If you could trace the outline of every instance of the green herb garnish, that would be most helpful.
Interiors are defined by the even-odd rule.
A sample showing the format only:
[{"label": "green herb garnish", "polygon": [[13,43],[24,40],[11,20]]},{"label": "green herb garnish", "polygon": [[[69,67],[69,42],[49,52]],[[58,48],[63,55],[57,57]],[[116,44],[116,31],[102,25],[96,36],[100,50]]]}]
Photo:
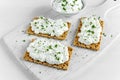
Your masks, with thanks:
[{"label": "green herb garnish", "polygon": [[39,73],[41,74],[41,70]]},{"label": "green herb garnish", "polygon": [[37,49],[33,50],[36,51],[37,51]]},{"label": "green herb garnish", "polygon": [[43,29],[44,29],[44,27],[40,28]]},{"label": "green herb garnish", "polygon": [[49,51],[49,49],[45,49],[48,51]]},{"label": "green herb garnish", "polygon": [[24,32],[24,30],[21,31]]},{"label": "green herb garnish", "polygon": [[39,29],[39,27],[35,27],[38,29]]},{"label": "green herb garnish", "polygon": [[103,35],[105,38],[107,36],[104,32]]},{"label": "green herb garnish", "polygon": [[73,1],[74,5],[76,1]]},{"label": "green herb garnish", "polygon": [[89,29],[87,32],[91,32]]},{"label": "green herb garnish", "polygon": [[43,19],[43,17],[39,17],[42,19]]},{"label": "green herb garnish", "polygon": [[93,34],[94,34],[94,31],[88,30],[87,32],[91,33],[90,32]]},{"label": "green herb garnish", "polygon": [[92,28],[96,28],[96,26],[94,25],[92,25]]},{"label": "green herb garnish", "polygon": [[44,27],[42,24],[41,27]]},{"label": "green herb garnish", "polygon": [[55,47],[57,48],[58,45],[56,43]]},{"label": "green herb garnish", "polygon": [[90,22],[90,25],[92,25],[92,22]]},{"label": "green herb garnish", "polygon": [[79,7],[78,10],[81,10]]},{"label": "green herb garnish", "polygon": [[26,34],[29,36],[30,36],[30,34]]},{"label": "green herb garnish", "polygon": [[46,24],[48,24],[48,21],[46,21]]},{"label": "green herb garnish", "polygon": [[57,55],[55,55],[55,59],[58,60],[60,60],[59,56],[58,58]]},{"label": "green herb garnish", "polygon": [[63,9],[64,10],[66,11],[66,8],[64,6]]},{"label": "green herb garnish", "polygon": [[37,24],[37,22],[34,23]]},{"label": "green herb garnish", "polygon": [[65,6],[65,4],[62,4],[62,6]]},{"label": "green herb garnish", "polygon": [[22,40],[24,42],[27,40]]},{"label": "green herb garnish", "polygon": [[60,52],[57,52],[57,54],[60,54]]},{"label": "green herb garnish", "polygon": [[[53,25],[50,26],[53,27]],[[48,26],[47,25],[47,27],[48,27]]]},{"label": "green herb garnish", "polygon": [[55,33],[54,29],[53,32],[54,33]]},{"label": "green herb garnish", "polygon": [[111,37],[113,37],[112,33],[110,36]]},{"label": "green herb garnish", "polygon": [[49,49],[52,49],[52,46],[50,44]]},{"label": "green herb garnish", "polygon": [[66,24],[63,25],[66,26]]},{"label": "green herb garnish", "polygon": [[94,34],[94,31],[91,31],[92,34]]},{"label": "green herb garnish", "polygon": [[66,2],[66,0],[63,0],[63,2]]},{"label": "green herb garnish", "polygon": [[100,16],[97,18],[100,19]]}]

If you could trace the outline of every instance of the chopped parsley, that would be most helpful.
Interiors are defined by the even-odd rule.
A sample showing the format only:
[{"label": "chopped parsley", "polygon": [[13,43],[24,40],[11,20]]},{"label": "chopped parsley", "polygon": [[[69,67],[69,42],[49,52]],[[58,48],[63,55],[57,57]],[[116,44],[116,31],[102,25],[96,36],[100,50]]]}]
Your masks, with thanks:
[{"label": "chopped parsley", "polygon": [[30,34],[26,34],[29,36],[30,36]]},{"label": "chopped parsley", "polygon": [[57,48],[58,45],[56,43],[55,47]]},{"label": "chopped parsley", "polygon": [[60,54],[62,52],[57,52],[57,54]]},{"label": "chopped parsley", "polygon": [[97,18],[100,19],[100,16]]},{"label": "chopped parsley", "polygon": [[39,27],[35,27],[38,29],[39,29]]},{"label": "chopped parsley", "polygon": [[24,42],[27,40],[22,40]]},{"label": "chopped parsley", "polygon": [[107,36],[104,32],[103,35],[105,38]]},{"label": "chopped parsley", "polygon": [[76,4],[74,3],[78,0],[74,0],[73,3]]},{"label": "chopped parsley", "polygon": [[90,22],[90,25],[92,25],[92,22]]},{"label": "chopped parsley", "polygon": [[96,28],[96,26],[94,25],[92,25],[92,28]]},{"label": "chopped parsley", "polygon": [[37,22],[34,23],[37,24]]},{"label": "chopped parsley", "polygon": [[53,32],[54,33],[55,33],[54,29]]},{"label": "chopped parsley", "polygon": [[44,27],[40,28],[43,29],[44,29]]},{"label": "chopped parsley", "polygon": [[110,36],[111,37],[113,37],[112,33]]},{"label": "chopped parsley", "polygon": [[48,24],[48,21],[46,21],[46,24]]},{"label": "chopped parsley", "polygon": [[41,27],[44,27],[42,24]]},{"label": "chopped parsley", "polygon": [[41,70],[39,73],[41,74]]},{"label": "chopped parsley", "polygon": [[55,59],[58,60],[60,60],[59,56],[58,58],[57,55],[55,55]]},{"label": "chopped parsley", "polygon": [[63,2],[66,2],[66,0],[63,0]]},{"label": "chopped parsley", "polygon": [[91,32],[89,29],[87,32]]},{"label": "chopped parsley", "polygon": [[94,34],[94,31],[88,30],[87,32]]},{"label": "chopped parsley", "polygon": [[43,17],[39,17],[42,19],[43,19]]},{"label": "chopped parsley", "polygon": [[52,46],[50,44],[49,49],[52,49]]},{"label": "chopped parsley", "polygon": [[79,7],[78,10],[81,10]]},{"label": "chopped parsley", "polygon": [[49,51],[49,49],[46,49],[46,51]]},{"label": "chopped parsley", "polygon": [[75,5],[71,4],[72,7]]},{"label": "chopped parsley", "polygon": [[37,51],[37,49],[33,50],[36,51]]},{"label": "chopped parsley", "polygon": [[74,5],[76,1],[73,1]]},{"label": "chopped parsley", "polygon": [[[50,26],[53,27],[53,25]],[[48,27],[47,25],[46,27]]]},{"label": "chopped parsley", "polygon": [[62,4],[62,6],[65,6],[65,4]]},{"label": "chopped parsley", "polygon": [[63,25],[66,26],[66,24]]},{"label": "chopped parsley", "polygon": [[64,10],[66,11],[66,8],[64,6],[63,9]]},{"label": "chopped parsley", "polygon": [[24,32],[24,30],[21,31]]}]

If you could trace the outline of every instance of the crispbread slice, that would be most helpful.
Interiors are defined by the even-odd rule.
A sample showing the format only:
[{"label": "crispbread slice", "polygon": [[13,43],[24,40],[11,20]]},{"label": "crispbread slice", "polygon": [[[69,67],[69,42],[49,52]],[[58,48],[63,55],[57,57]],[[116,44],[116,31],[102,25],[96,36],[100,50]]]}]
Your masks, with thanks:
[{"label": "crispbread slice", "polygon": [[[37,34],[33,32],[35,31],[32,31],[30,24],[28,28],[26,31],[27,34],[39,36],[44,37],[51,38],[55,39],[62,40],[66,39],[68,32],[70,29],[71,23],[67,22],[68,26],[68,31],[64,32],[61,36],[52,36],[48,34],[41,33]],[[38,17],[36,17],[32,20],[38,19]]]},{"label": "crispbread slice", "polygon": [[[102,36],[102,32],[99,34],[101,34],[100,39],[98,43],[94,43],[89,45],[87,45],[78,41],[79,37],[78,38],[78,33],[82,31],[80,30],[82,26],[82,23],[80,19],[80,23],[77,30],[75,38],[73,44],[76,46],[89,49],[93,50],[97,50],[96,51],[100,49],[100,44]],[[99,21],[101,25],[102,29],[103,30],[104,21],[100,20]],[[85,18],[84,16],[83,18]],[[82,18],[81,17],[81,19],[82,19]]]},{"label": "crispbread slice", "polygon": [[70,47],[68,47],[69,56],[69,60],[61,64],[50,64],[46,62],[38,61],[40,60],[35,60],[29,56],[29,52],[25,52],[24,59],[24,60],[35,63],[47,66],[57,68],[58,69],[67,70],[69,65],[70,59],[71,58],[73,49]]}]

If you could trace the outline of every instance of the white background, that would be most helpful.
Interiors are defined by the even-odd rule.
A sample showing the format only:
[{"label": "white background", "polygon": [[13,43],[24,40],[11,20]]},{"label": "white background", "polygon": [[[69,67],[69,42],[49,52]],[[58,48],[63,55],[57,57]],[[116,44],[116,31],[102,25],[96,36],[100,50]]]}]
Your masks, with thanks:
[{"label": "white background", "polygon": [[[0,38],[1,38],[8,32],[14,28],[14,27],[23,23],[28,19],[26,18],[37,16],[40,14],[42,14],[41,11],[42,10],[45,12],[46,11],[50,9],[41,9],[46,6],[49,6],[50,0],[0,0]],[[120,39],[119,37],[113,45],[100,57],[95,61],[93,63],[89,68],[82,73],[84,74],[79,75],[79,79],[82,80],[120,80]],[[21,68],[21,67],[17,61],[10,56],[10,52],[5,50],[4,44],[1,41],[0,43],[0,80],[32,80],[28,73]],[[93,2],[93,0],[90,0],[91,5],[104,0],[97,0]],[[120,30],[120,27],[119,28]]]}]

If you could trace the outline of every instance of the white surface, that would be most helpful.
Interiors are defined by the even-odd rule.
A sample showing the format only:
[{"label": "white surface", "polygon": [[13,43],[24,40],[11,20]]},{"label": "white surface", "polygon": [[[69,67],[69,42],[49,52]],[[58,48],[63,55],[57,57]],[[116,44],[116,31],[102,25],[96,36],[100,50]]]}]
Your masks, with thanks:
[{"label": "white surface", "polygon": [[[40,12],[42,7],[40,6],[44,6],[43,7],[47,5],[48,2],[49,4],[48,0],[39,0],[33,1],[31,0],[27,1],[29,0],[23,1],[25,0],[3,0],[5,1],[1,1],[0,6],[0,38],[6,33],[14,27],[15,26],[24,23],[24,21],[26,21],[28,17],[32,17],[43,13]],[[120,49],[119,51],[120,44],[119,46],[120,39],[119,37],[118,41],[115,42],[114,46],[112,46],[109,50],[105,52],[107,54],[104,54],[95,61],[94,61],[93,65],[89,65],[91,66],[85,70],[79,77],[82,80],[109,80],[119,80],[120,78],[119,73],[120,75],[120,62],[119,64],[120,59],[119,57],[120,55],[119,53]],[[27,72],[24,72],[24,69],[21,69],[20,65],[8,54],[11,53],[7,50],[3,48],[5,48],[1,41],[0,44],[1,44],[0,49],[0,69],[0,80],[20,80],[26,80],[30,79]],[[119,17],[118,19],[120,13],[115,13],[115,11],[120,10],[120,8],[118,8],[113,12],[108,14],[116,14],[115,15],[111,15],[106,16],[114,20],[110,22],[113,22],[113,24],[117,24],[117,25],[119,24],[115,22],[117,21],[118,23]],[[50,9],[49,8],[45,8],[43,12],[44,12]],[[74,79],[78,77],[76,77],[72,78]]]}]

